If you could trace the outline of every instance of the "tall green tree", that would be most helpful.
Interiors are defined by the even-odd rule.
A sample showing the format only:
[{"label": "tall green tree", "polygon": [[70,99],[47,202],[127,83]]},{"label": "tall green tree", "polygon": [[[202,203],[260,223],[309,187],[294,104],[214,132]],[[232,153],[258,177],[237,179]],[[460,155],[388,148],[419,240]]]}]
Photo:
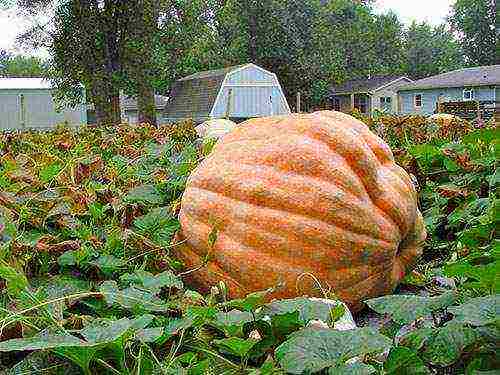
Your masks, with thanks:
[{"label": "tall green tree", "polygon": [[405,45],[407,64],[407,72],[410,77],[417,79],[457,69],[464,66],[464,62],[460,47],[452,32],[447,29],[446,25],[441,25],[434,27],[425,22],[421,23],[413,22],[409,27],[405,36]]},{"label": "tall green tree", "polygon": [[121,5],[124,9],[126,26],[128,25],[124,34],[125,44],[122,63],[129,79],[132,83],[133,89],[136,93],[138,108],[138,116],[139,122],[156,125],[156,112],[155,101],[154,80],[153,76],[155,72],[153,58],[156,38],[159,30],[158,25],[160,10],[160,0],[138,0]]},{"label": "tall green tree", "polygon": [[499,62],[500,57],[496,55],[496,47],[498,40],[495,27],[498,23],[497,16],[497,5],[495,0],[456,0],[452,7],[452,11],[449,19],[451,24],[458,35],[462,49],[466,57],[467,64],[470,66],[492,65]]}]

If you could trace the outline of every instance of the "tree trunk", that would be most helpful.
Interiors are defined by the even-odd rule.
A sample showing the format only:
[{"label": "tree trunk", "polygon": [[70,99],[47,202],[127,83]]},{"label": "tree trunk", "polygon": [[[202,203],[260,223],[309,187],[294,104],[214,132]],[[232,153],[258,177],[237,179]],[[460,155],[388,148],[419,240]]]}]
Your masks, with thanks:
[{"label": "tree trunk", "polygon": [[157,32],[157,24],[159,16],[159,5],[158,0],[138,0],[134,13],[135,22],[131,22],[133,35],[137,46],[135,50],[131,51],[131,59],[132,63],[129,69],[132,71],[137,94],[138,110],[138,121],[141,123],[146,123],[157,126],[156,116],[155,95],[151,78],[152,74],[154,41],[155,36]]},{"label": "tree trunk", "polygon": [[143,87],[139,88],[138,99],[138,119],[139,123],[147,123],[155,126],[157,125],[156,116],[156,110],[155,103],[154,92],[150,84],[149,87]]}]

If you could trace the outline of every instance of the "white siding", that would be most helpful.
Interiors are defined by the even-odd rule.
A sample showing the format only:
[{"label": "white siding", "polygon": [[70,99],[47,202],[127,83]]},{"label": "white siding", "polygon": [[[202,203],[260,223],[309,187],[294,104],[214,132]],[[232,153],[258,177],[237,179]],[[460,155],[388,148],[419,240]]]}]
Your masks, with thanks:
[{"label": "white siding", "polygon": [[21,94],[24,98],[24,112],[25,128],[42,129],[46,129],[51,128],[58,124],[65,122],[71,125],[80,125],[86,123],[86,109],[85,105],[81,105],[75,109],[67,108],[60,112],[56,112],[55,105],[52,98],[51,91],[47,89],[24,89],[16,90],[11,89],[7,90],[0,90],[0,129],[22,129],[21,116]]},{"label": "white siding", "polygon": [[[249,65],[241,69],[228,74],[225,79],[211,114],[211,117],[216,118],[225,117],[228,113],[227,109],[228,101],[230,106],[229,113],[229,117],[234,118],[241,118],[260,117],[274,115],[288,114],[290,111],[287,103],[275,74],[264,70],[253,65]],[[231,91],[231,98],[227,98]]]}]

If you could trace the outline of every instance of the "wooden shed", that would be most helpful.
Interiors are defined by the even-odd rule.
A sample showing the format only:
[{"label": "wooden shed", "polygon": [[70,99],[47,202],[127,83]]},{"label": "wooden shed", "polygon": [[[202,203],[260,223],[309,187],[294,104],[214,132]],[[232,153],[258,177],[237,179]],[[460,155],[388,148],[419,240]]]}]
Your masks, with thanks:
[{"label": "wooden shed", "polygon": [[169,101],[166,107],[164,117],[166,121],[174,122],[186,119],[192,119],[196,122],[201,122],[209,119],[222,118],[229,118],[237,121],[254,117],[289,114],[290,109],[276,75],[254,64],[247,64],[209,71],[199,72],[176,81],[171,91]]},{"label": "wooden shed", "polygon": [[86,105],[82,104],[74,108],[65,107],[59,109],[53,99],[52,92],[52,88],[49,82],[41,78],[0,78],[0,130],[46,129],[49,129],[58,124],[65,123],[73,126],[86,124],[87,120],[86,109]]}]

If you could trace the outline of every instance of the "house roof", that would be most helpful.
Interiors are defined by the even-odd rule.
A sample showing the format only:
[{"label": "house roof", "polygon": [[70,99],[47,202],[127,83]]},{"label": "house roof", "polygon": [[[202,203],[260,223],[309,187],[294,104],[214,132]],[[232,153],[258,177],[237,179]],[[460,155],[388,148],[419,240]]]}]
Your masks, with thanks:
[{"label": "house roof", "polygon": [[40,77],[35,78],[0,78],[0,89],[51,89],[52,87],[50,81]]},{"label": "house roof", "polygon": [[398,91],[420,89],[455,87],[472,86],[479,86],[500,85],[500,65],[493,65],[489,66],[485,66],[461,69],[421,79],[409,84],[405,84],[398,89]]},{"label": "house roof", "polygon": [[245,64],[214,70],[199,72],[180,79],[174,83],[170,94],[170,98],[166,106],[165,115],[166,118],[206,118],[209,116],[217,97],[219,91],[226,75],[231,72],[247,65]]},{"label": "house roof", "polygon": [[[121,105],[123,109],[128,110],[138,110],[138,108],[137,99],[132,96],[124,95],[121,100]],[[164,109],[168,101],[168,97],[163,96],[159,95],[155,95],[155,109],[160,110]]]},{"label": "house roof", "polygon": [[390,83],[404,78],[409,81],[411,80],[403,76],[397,76],[391,75],[389,76],[374,76],[370,78],[358,79],[350,80],[343,83],[343,84],[332,86],[331,91],[333,95],[345,94],[358,93],[370,93]]}]

